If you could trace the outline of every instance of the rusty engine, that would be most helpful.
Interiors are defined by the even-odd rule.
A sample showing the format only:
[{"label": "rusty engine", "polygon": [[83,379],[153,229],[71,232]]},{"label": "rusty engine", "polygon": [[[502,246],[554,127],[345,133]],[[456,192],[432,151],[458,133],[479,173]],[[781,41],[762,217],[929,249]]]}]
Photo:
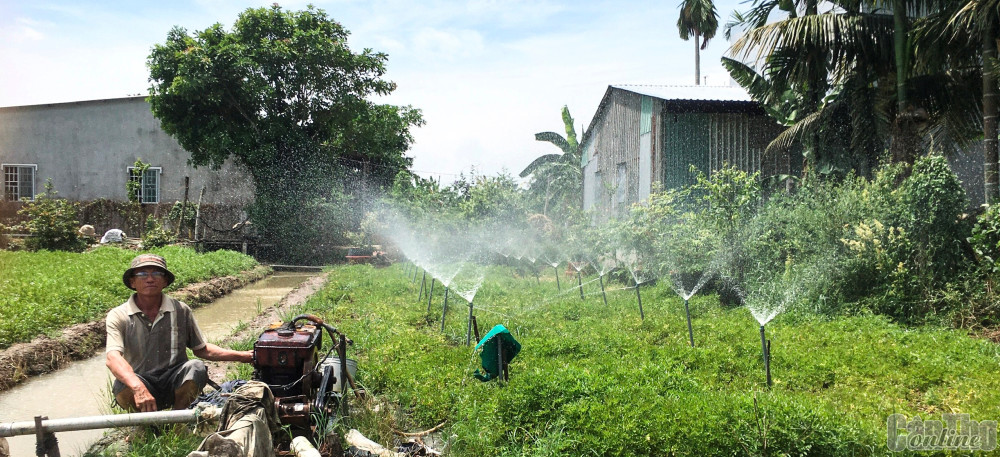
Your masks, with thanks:
[{"label": "rusty engine", "polygon": [[[308,314],[301,314],[285,323],[275,323],[265,329],[254,344],[254,379],[268,384],[276,400],[276,407],[281,423],[303,427],[309,426],[311,413],[331,414],[342,401],[343,386],[349,383],[353,386],[354,382],[347,369],[346,346],[353,343],[333,327],[324,323],[322,319]],[[333,345],[325,354],[321,355],[323,329],[327,331]],[[310,321],[302,325],[299,321]],[[338,382],[338,378],[349,382]]]}]

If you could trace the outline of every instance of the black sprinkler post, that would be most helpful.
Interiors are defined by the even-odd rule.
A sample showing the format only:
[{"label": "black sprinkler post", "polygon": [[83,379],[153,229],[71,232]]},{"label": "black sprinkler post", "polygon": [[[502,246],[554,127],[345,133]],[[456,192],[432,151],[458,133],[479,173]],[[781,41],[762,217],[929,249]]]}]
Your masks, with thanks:
[{"label": "black sprinkler post", "polygon": [[429,288],[427,313],[429,314],[431,310],[431,306],[433,290],[436,278],[432,277],[432,281],[430,286]]},{"label": "black sprinkler post", "polygon": [[690,344],[693,349],[694,346],[693,333],[691,321],[691,317],[689,309],[688,299],[684,299],[684,303],[686,314],[689,333]]},{"label": "black sprinkler post", "polygon": [[765,332],[765,328],[762,324],[760,327],[760,332],[762,347],[763,359],[765,368],[766,376],[766,381],[769,388],[772,384],[772,381],[769,363],[770,363],[769,351],[770,347],[770,342],[766,339]]},{"label": "black sprinkler post", "polygon": [[555,272],[555,276],[557,283],[557,288],[560,292],[561,291],[561,287],[558,272],[559,274],[558,266],[556,265],[554,266],[553,267]]},{"label": "black sprinkler post", "polygon": [[640,284],[636,279],[635,289],[637,297],[638,305],[640,313],[641,320],[644,320],[644,314],[641,301],[641,295],[639,289]]},{"label": "black sprinkler post", "polygon": [[582,276],[580,271],[578,269],[577,273],[578,279],[578,286],[580,290],[580,294],[581,300],[584,300],[584,293],[582,287]]},{"label": "black sprinkler post", "polygon": [[469,302],[469,314],[467,326],[467,336],[466,345],[469,346],[471,341],[472,327],[473,322],[474,318],[473,313],[473,309],[474,307],[473,302]]},{"label": "black sprinkler post", "polygon": [[417,275],[418,269],[415,264],[414,267],[411,283],[411,284],[415,282],[415,279]]},{"label": "black sprinkler post", "polygon": [[426,274],[425,270],[422,275],[422,279],[421,283],[420,292],[418,296],[418,302],[422,299],[422,295],[425,287]]},{"label": "black sprinkler post", "polygon": [[608,306],[606,296],[605,288],[603,282],[603,274],[599,274],[599,280],[601,288],[602,296],[606,307]]},{"label": "black sprinkler post", "polygon": [[443,334],[444,330],[445,322],[445,318],[447,310],[448,299],[449,293],[449,289],[447,286],[445,292],[444,297],[444,301],[441,322],[441,331]]}]

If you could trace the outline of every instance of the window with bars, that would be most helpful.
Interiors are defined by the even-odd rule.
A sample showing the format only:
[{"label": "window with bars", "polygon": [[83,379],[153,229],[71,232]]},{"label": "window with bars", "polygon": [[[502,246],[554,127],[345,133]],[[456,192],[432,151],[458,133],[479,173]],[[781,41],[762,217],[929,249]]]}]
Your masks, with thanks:
[{"label": "window with bars", "polygon": [[4,199],[8,201],[17,201],[23,199],[33,200],[35,196],[35,189],[34,184],[37,165],[33,164],[3,164],[2,166],[4,185]]},{"label": "window with bars", "polygon": [[132,167],[128,167],[128,172],[129,180],[134,182],[138,181],[140,185],[138,189],[136,197],[139,202],[145,204],[154,204],[159,203],[160,197],[160,181],[161,167],[148,167],[140,177],[138,168]]}]

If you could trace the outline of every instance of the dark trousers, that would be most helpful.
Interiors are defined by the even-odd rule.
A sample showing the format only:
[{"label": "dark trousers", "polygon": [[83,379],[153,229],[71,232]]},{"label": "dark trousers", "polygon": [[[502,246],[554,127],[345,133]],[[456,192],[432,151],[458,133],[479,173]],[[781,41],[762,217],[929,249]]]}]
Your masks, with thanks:
[{"label": "dark trousers", "polygon": [[[136,373],[140,379],[156,400],[157,410],[161,410],[174,406],[175,396],[178,392],[189,394],[186,390],[194,390],[195,394],[201,391],[208,382],[207,369],[203,361],[199,360],[190,360],[164,369],[148,372]],[[115,380],[112,388],[112,392],[118,405],[124,409],[132,411],[137,410],[132,392],[122,382]],[[176,405],[175,409],[185,408],[189,405]]]}]

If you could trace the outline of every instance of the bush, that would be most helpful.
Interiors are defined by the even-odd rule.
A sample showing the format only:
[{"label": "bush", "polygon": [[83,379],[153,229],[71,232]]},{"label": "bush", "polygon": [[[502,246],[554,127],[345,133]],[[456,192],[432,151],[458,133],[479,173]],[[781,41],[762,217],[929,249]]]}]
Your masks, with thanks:
[{"label": "bush", "polygon": [[58,198],[50,180],[45,183],[45,191],[37,195],[34,201],[27,202],[17,213],[28,218],[26,221],[14,227],[15,230],[27,232],[29,236],[24,244],[26,248],[33,251],[42,250],[81,252],[86,248],[86,241],[80,238],[78,234],[79,223],[77,219],[78,205],[65,199]]},{"label": "bush", "polygon": [[166,246],[175,241],[174,236],[167,232],[155,218],[147,218],[145,230],[142,236],[142,249],[146,250]]}]

